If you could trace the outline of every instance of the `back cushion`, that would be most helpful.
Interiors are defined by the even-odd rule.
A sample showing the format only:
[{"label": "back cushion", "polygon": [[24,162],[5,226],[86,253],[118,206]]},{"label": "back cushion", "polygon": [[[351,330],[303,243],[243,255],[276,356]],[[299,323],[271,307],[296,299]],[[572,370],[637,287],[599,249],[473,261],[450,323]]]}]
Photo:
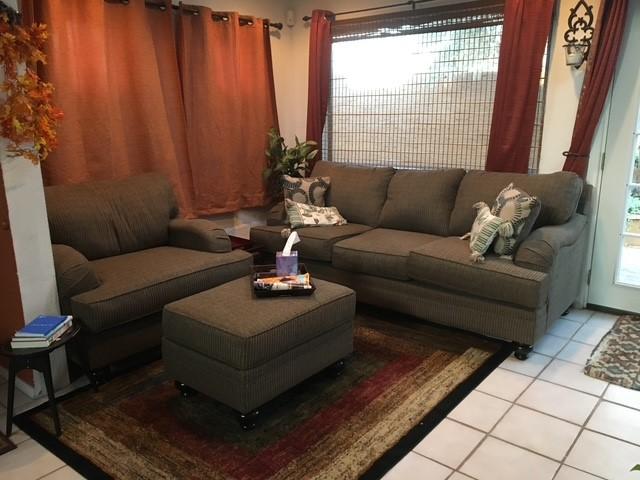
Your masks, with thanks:
[{"label": "back cushion", "polygon": [[450,217],[456,198],[457,191],[460,183],[465,174],[463,168],[437,171],[422,171],[398,170],[391,180],[388,188],[387,199],[383,209],[380,221],[381,226],[387,228],[420,232],[444,236],[448,235]]},{"label": "back cushion", "polygon": [[472,171],[467,173],[461,181],[451,218],[449,228],[449,235],[462,235],[470,231],[476,214],[473,205],[477,202],[483,202],[492,205],[500,191],[511,182],[517,187],[538,198],[541,203],[541,210],[534,226],[536,228],[547,225],[558,225],[566,223],[574,214],[583,188],[583,180],[573,172],[558,172],[550,174],[531,175],[512,173]]},{"label": "back cushion", "polygon": [[379,225],[379,219],[387,194],[387,189],[390,181],[394,174],[394,168],[369,168],[348,166],[320,160],[313,169],[312,176],[326,176],[331,178],[330,187],[325,198],[327,206],[335,206],[346,220],[351,223],[363,224],[375,227]]},{"label": "back cushion", "polygon": [[75,185],[65,185],[46,187],[45,192],[52,243],[66,244],[81,252],[89,259],[101,258],[168,244],[168,221],[177,215],[178,211],[174,193],[167,179],[161,175],[152,173],[121,180],[94,182]]}]

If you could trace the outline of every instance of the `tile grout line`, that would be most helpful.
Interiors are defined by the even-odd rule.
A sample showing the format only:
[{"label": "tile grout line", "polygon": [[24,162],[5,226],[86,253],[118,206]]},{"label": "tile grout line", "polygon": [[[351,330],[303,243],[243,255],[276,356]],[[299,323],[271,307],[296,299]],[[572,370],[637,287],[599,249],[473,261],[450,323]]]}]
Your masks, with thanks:
[{"label": "tile grout line", "polygon": [[49,476],[56,472],[65,468],[69,466],[65,463],[64,465],[57,468],[43,475],[36,478],[35,480],[40,480],[45,479]]}]

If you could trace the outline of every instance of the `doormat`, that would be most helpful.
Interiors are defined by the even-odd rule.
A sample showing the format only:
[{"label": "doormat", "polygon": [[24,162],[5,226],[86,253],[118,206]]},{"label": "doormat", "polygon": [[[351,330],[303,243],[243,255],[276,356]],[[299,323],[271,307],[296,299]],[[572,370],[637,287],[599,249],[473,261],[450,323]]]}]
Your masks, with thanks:
[{"label": "doormat", "polygon": [[593,352],[585,367],[585,373],[589,376],[631,389],[640,390],[640,315],[626,315],[620,317],[609,332],[603,338]]}]

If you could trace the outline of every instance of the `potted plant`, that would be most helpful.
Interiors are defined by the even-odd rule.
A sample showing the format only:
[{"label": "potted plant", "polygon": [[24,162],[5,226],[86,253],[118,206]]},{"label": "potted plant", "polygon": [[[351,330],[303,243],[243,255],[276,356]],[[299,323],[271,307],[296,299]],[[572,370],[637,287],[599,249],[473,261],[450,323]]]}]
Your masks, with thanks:
[{"label": "potted plant", "polygon": [[265,153],[268,160],[267,166],[263,172],[264,179],[267,184],[269,195],[278,199],[282,185],[282,176],[287,175],[295,177],[305,177],[309,166],[309,162],[315,158],[318,152],[317,146],[317,142],[308,140],[301,143],[296,135],[295,140],[295,146],[289,147],[285,144],[284,140],[275,128],[271,128],[268,133],[269,145]]}]

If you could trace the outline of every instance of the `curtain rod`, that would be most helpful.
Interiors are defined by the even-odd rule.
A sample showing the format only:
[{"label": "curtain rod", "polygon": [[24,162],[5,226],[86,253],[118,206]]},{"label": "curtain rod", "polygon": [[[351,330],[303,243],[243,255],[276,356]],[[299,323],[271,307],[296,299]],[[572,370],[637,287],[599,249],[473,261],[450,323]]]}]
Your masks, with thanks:
[{"label": "curtain rod", "polygon": [[[433,1],[435,0],[409,0],[404,2],[379,6],[347,11],[338,12],[333,14],[332,17],[343,15],[367,12],[399,7],[411,7],[414,11],[417,4],[420,4]],[[312,19],[312,17],[308,15],[303,17],[303,21],[308,21]]]},{"label": "curtain rod", "polygon": [[[162,11],[166,11],[167,7],[167,2],[164,0],[145,0],[145,4],[147,7],[156,8]],[[176,10],[180,9],[192,15],[196,16],[200,13],[198,9],[183,4],[177,5],[171,3],[172,9]],[[283,24],[279,22],[275,23],[271,22],[267,19],[264,19],[264,28],[272,27],[282,31]],[[228,21],[229,17],[226,15],[212,12],[212,19],[218,21]],[[127,6],[131,0],[104,0],[109,3],[120,3]],[[254,24],[253,22],[241,18],[240,24],[241,26]]]},{"label": "curtain rod", "polygon": [[[157,1],[150,0],[146,0],[145,5],[153,8],[157,8],[162,11],[165,11],[167,7],[164,0]],[[172,9],[176,10],[181,9],[192,15],[199,16],[199,10],[185,5],[176,5],[172,4]],[[264,28],[271,27],[282,31],[283,25],[281,22],[270,22],[269,19],[264,19]],[[229,19],[228,15],[212,12],[212,19],[218,21],[228,21]],[[240,25],[253,25],[252,21],[240,18]],[[119,0],[124,4],[128,4],[130,0]]]}]

